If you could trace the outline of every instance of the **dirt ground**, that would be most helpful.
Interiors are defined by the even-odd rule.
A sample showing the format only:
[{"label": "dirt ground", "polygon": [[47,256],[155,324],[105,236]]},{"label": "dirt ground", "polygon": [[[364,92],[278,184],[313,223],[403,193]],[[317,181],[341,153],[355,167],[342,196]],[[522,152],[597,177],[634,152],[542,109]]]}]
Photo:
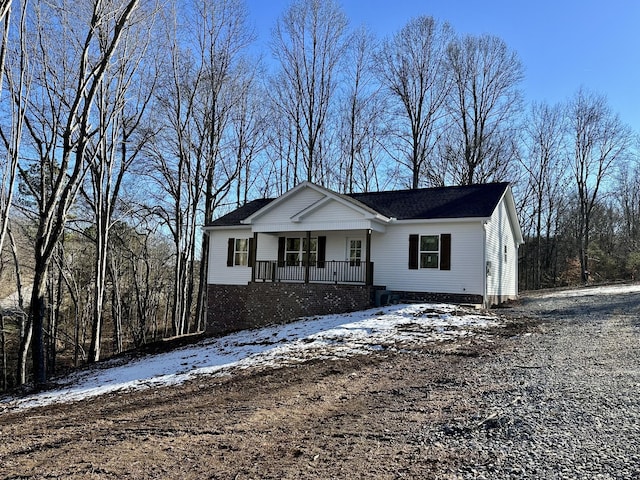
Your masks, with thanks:
[{"label": "dirt ground", "polygon": [[316,361],[293,367],[234,375],[226,378],[206,377],[179,387],[113,394],[74,404],[65,404],[0,414],[0,478],[164,478],[205,479],[384,478],[457,478],[453,473],[468,460],[469,451],[442,450],[423,441],[424,425],[446,425],[457,417],[472,414],[465,399],[472,387],[477,396],[492,385],[469,385],[474,369],[491,357],[517,347],[518,336],[536,327],[536,321],[520,318],[483,336],[449,343],[435,343],[429,347],[335,361]]}]

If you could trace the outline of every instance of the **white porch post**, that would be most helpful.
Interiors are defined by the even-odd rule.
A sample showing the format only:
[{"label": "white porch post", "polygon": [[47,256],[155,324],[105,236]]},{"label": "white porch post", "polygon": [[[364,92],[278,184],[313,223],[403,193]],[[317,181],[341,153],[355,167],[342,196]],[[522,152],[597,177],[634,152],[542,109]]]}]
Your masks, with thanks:
[{"label": "white porch post", "polygon": [[304,283],[309,283],[310,257],[311,232],[307,230],[306,235],[306,247],[304,250],[304,264],[305,268],[304,273]]},{"label": "white porch post", "polygon": [[371,263],[371,233],[372,233],[371,229],[366,229],[366,239],[365,262],[365,283],[368,287],[373,284],[373,273]]}]

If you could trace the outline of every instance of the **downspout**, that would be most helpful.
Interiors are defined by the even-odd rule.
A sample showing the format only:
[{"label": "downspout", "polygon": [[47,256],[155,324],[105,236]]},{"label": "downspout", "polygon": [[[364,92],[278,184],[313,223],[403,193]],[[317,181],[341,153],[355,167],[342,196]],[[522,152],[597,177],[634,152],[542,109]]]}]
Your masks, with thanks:
[{"label": "downspout", "polygon": [[516,243],[515,267],[515,284],[516,282],[515,289],[515,294],[516,298],[519,298],[519,252],[520,244]]},{"label": "downspout", "polygon": [[487,232],[486,234],[487,226],[487,222],[485,219],[482,223],[483,229],[483,271],[483,307],[488,308],[488,276],[487,251]]}]

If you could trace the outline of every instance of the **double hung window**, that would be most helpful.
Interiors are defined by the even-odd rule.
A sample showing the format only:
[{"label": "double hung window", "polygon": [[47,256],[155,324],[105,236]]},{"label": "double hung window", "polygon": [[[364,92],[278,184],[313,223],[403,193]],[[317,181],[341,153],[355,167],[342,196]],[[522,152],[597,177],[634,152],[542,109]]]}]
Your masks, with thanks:
[{"label": "double hung window", "polygon": [[420,238],[420,249],[419,253],[420,259],[420,268],[439,268],[439,235],[422,235]]},{"label": "double hung window", "polygon": [[234,258],[234,266],[248,266],[249,250],[249,238],[239,238],[235,239]]},{"label": "double hung window", "polygon": [[[285,244],[285,260],[287,266],[297,266],[304,265],[305,257],[305,253],[307,250],[307,238],[287,237]],[[317,249],[318,243],[317,238],[314,237],[310,239],[309,258],[309,265],[316,265],[317,255]]]},{"label": "double hung window", "polygon": [[413,234],[409,235],[409,245],[408,266],[410,270],[425,269],[451,270],[451,234],[446,233],[438,235],[423,235]]},{"label": "double hung window", "polygon": [[242,266],[247,267],[252,265],[254,261],[252,256],[253,252],[252,253],[253,238],[228,238],[227,257],[227,267]]}]

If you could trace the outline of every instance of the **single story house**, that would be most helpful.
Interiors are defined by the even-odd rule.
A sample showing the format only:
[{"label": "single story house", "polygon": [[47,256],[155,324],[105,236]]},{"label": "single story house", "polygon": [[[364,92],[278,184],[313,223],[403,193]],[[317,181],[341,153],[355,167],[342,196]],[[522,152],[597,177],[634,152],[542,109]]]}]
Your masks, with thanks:
[{"label": "single story house", "polygon": [[368,193],[340,194],[309,182],[303,182],[277,198],[255,200],[207,224],[205,228],[209,239],[208,278],[208,332],[220,333],[291,320],[298,317],[352,311],[368,308],[389,297],[412,301],[433,301],[473,304],[487,307],[518,297],[518,248],[523,242],[512,192],[508,183],[499,183]]}]

